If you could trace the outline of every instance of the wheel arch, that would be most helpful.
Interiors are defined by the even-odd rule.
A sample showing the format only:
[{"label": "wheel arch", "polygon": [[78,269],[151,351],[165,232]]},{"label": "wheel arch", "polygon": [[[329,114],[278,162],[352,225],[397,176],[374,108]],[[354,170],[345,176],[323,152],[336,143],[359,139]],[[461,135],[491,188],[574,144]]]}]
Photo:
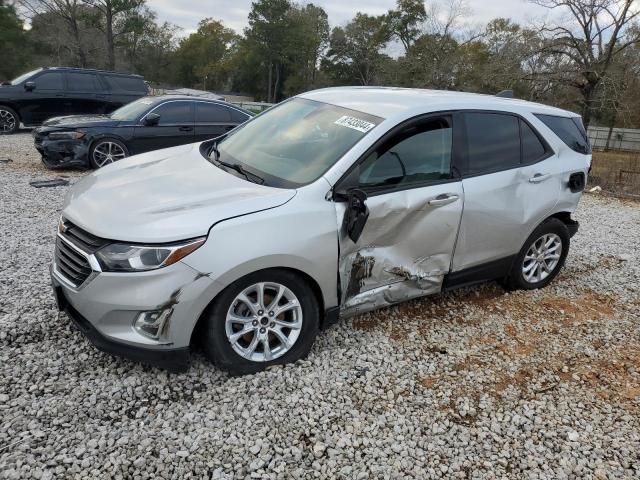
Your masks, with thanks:
[{"label": "wheel arch", "polygon": [[302,278],[312,290],[317,301],[320,314],[320,323],[319,328],[322,329],[325,324],[327,319],[324,295],[318,282],[309,274],[301,269],[289,266],[274,266],[251,271],[238,276],[231,281],[227,282],[224,288],[221,288],[208,302],[198,317],[192,329],[189,345],[192,345],[195,338],[199,337],[199,332],[202,327],[205,318],[209,313],[212,306],[224,291],[230,284],[243,278],[251,274],[275,270],[290,272]]}]

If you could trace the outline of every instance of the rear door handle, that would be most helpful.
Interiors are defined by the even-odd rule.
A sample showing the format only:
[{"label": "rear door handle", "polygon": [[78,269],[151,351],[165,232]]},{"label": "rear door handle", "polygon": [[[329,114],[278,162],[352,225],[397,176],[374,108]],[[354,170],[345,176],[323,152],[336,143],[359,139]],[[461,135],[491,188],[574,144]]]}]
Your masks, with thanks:
[{"label": "rear door handle", "polygon": [[192,131],[193,129],[193,127],[189,126],[181,126],[183,127],[179,127],[179,131],[186,132]]},{"label": "rear door handle", "polygon": [[460,195],[447,193],[439,195],[432,199],[428,201],[428,205],[433,206],[442,206],[457,201]]},{"label": "rear door handle", "polygon": [[551,174],[547,174],[537,173],[534,176],[529,179],[529,182],[534,183],[539,183],[544,181],[551,177]]}]

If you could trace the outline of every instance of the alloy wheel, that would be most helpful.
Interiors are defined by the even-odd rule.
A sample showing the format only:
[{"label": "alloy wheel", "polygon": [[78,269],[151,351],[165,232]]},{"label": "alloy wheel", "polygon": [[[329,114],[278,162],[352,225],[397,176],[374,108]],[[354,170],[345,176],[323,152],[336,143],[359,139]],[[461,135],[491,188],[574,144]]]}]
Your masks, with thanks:
[{"label": "alloy wheel", "polygon": [[231,304],[226,316],[225,329],[227,337],[234,351],[244,358],[256,362],[267,362],[282,356],[291,349],[300,335],[303,319],[302,308],[298,299],[292,291],[283,285],[271,282],[261,282],[250,286],[237,295]]},{"label": "alloy wheel", "polygon": [[562,240],[556,233],[549,233],[542,236],[532,243],[523,260],[522,271],[524,279],[529,283],[537,283],[547,278],[554,270],[558,265],[562,252]]},{"label": "alloy wheel", "polygon": [[96,165],[100,168],[106,165],[122,159],[126,157],[126,153],[120,145],[114,142],[108,141],[99,143],[94,149],[93,154],[93,159]]},{"label": "alloy wheel", "polygon": [[0,109],[0,131],[4,133],[12,132],[16,126],[17,120],[14,114],[8,110]]}]

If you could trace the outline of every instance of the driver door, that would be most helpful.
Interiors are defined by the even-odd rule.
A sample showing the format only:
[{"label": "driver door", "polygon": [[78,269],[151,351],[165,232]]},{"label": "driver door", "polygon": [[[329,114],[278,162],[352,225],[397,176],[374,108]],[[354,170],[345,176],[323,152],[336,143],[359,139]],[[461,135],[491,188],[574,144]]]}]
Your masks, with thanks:
[{"label": "driver door", "polygon": [[346,314],[364,311],[440,291],[444,275],[449,272],[463,207],[463,192],[461,180],[454,174],[453,164],[455,160],[453,118],[450,114],[426,117],[403,126],[385,137],[366,154],[336,187],[334,198],[345,200],[335,202],[340,229],[339,242],[340,249],[339,270],[342,289],[341,296],[341,311]]}]

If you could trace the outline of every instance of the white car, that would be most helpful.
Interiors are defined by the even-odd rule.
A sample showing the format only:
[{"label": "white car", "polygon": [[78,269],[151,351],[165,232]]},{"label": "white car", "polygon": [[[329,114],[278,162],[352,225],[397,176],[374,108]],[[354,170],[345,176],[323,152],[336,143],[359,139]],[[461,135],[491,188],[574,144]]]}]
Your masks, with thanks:
[{"label": "white car", "polygon": [[305,93],[282,103],[223,136],[210,141],[146,153],[120,161],[87,176],[73,187],[64,205],[51,272],[58,302],[85,334],[102,350],[176,370],[187,368],[190,345],[198,339],[213,363],[234,373],[253,373],[271,364],[292,362],[308,354],[318,331],[348,315],[487,280],[498,279],[509,288],[537,289],[550,283],[562,267],[578,225],[570,216],[581,198],[591,160],[590,146],[578,115],[536,103],[484,95],[422,90],[366,87],[326,89]]}]

